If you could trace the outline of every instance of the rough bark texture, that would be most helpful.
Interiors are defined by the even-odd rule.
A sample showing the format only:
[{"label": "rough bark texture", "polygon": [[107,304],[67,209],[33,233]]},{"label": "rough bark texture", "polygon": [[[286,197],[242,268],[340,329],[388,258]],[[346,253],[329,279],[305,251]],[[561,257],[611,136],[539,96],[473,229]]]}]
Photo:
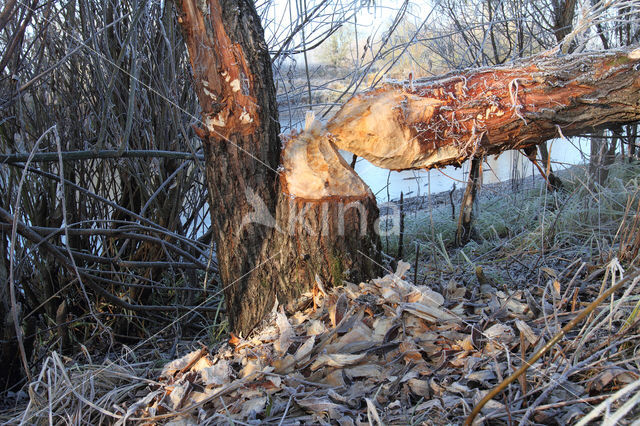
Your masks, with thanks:
[{"label": "rough bark texture", "polygon": [[[245,0],[179,0],[180,18],[191,60],[195,87],[200,103],[204,127],[195,129],[204,142],[207,182],[210,196],[211,220],[219,268],[232,330],[248,333],[272,309],[277,299],[282,304],[290,302],[316,282],[316,275],[325,283],[337,283],[346,278],[363,279],[373,275],[378,244],[374,224],[378,211],[370,190],[344,162],[337,162],[335,148],[327,141],[308,144],[304,138],[293,138],[288,144],[309,167],[280,169],[281,146],[271,65],[259,19],[252,2]],[[351,196],[343,196],[350,185],[354,186]]]},{"label": "rough bark texture", "polygon": [[[557,42],[561,43],[566,36],[572,31],[572,24],[575,14],[577,0],[553,0],[552,7],[553,5],[553,31]],[[569,51],[570,47],[567,46],[565,51]]]},{"label": "rough bark texture", "polygon": [[471,161],[471,166],[469,172],[469,177],[461,205],[460,215],[456,232],[455,241],[457,246],[462,246],[469,242],[473,234],[473,229],[472,225],[473,219],[473,209],[477,193],[481,185],[480,179],[482,171],[482,157],[474,157]]},{"label": "rough bark texture", "polygon": [[507,67],[494,67],[447,75],[441,78],[404,83],[391,82],[378,89],[368,91],[351,98],[327,125],[335,145],[366,159],[378,166],[394,170],[429,168],[461,163],[470,157],[498,153],[508,150],[536,145],[549,139],[588,132],[598,128],[615,126],[640,120],[640,55],[638,51],[622,50],[598,54],[591,53],[567,56],[536,57]]}]

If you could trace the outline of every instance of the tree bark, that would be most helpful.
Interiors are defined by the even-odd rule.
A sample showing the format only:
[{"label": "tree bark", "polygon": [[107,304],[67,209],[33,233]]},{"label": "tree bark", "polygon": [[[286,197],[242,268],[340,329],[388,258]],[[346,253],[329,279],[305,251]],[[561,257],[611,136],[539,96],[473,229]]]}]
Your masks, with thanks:
[{"label": "tree bark", "polygon": [[604,152],[607,150],[608,145],[604,139],[605,133],[604,129],[600,129],[590,137],[590,158],[589,167],[590,187],[595,189],[596,183],[600,184],[600,174],[602,170],[601,164]]},{"label": "tree bark", "polygon": [[[191,61],[195,88],[201,106],[203,127],[195,128],[205,147],[206,174],[211,208],[211,222],[231,330],[247,333],[261,321],[277,301],[281,304],[292,302],[303,292],[311,288],[318,277],[326,283],[338,284],[344,279],[367,279],[375,273],[379,244],[374,228],[378,212],[373,194],[342,158],[327,138],[292,137],[287,142],[287,150],[282,154],[271,64],[259,19],[252,2],[245,0],[178,0],[179,15]],[[317,124],[309,123],[309,135]]]},{"label": "tree bark", "polygon": [[636,143],[637,135],[637,125],[628,125],[627,128],[628,147],[629,159],[629,163],[631,163],[637,159],[636,151],[637,149]]},{"label": "tree bark", "polygon": [[561,179],[556,176],[553,170],[548,149],[546,141],[537,146],[540,154],[543,168],[545,172],[544,175],[547,179],[548,187],[551,191],[559,190],[563,185]]},{"label": "tree bark", "polygon": [[468,181],[463,198],[461,208],[458,224],[455,237],[456,246],[464,246],[472,238],[473,232],[472,221],[473,223],[473,210],[477,192],[481,184],[482,163],[483,157],[474,157],[471,162]]},{"label": "tree bark", "polygon": [[412,85],[400,82],[390,82],[379,88],[359,94],[346,103],[327,125],[334,145],[366,159],[378,166],[394,170],[429,168],[460,164],[470,157],[501,153],[506,150],[530,147],[553,138],[581,134],[640,120],[640,60],[640,52],[628,49],[597,54],[592,53],[566,56],[540,56],[505,67],[492,67],[449,74],[440,78],[414,81]]},{"label": "tree bark", "polygon": [[591,137],[591,149],[590,156],[589,173],[591,181],[591,186],[595,187],[596,182],[600,187],[604,185],[608,177],[610,167],[614,164],[618,138],[621,139],[615,132],[611,132],[609,136],[603,131],[599,131]]},{"label": "tree bark", "polygon": [[[554,0],[552,5],[553,9],[553,29],[554,35],[558,44],[561,44],[566,36],[571,33],[573,20],[574,18],[577,0]],[[568,52],[572,50],[574,46],[565,46],[565,51]],[[569,40],[569,41],[571,45],[571,40]]]}]

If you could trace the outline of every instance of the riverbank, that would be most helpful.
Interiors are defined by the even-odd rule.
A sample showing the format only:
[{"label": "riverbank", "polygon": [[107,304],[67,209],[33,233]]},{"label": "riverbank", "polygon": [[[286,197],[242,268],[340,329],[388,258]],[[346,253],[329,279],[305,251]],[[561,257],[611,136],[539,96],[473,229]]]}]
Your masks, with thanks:
[{"label": "riverbank", "polygon": [[[428,209],[430,207],[438,207],[444,205],[451,205],[452,199],[457,208],[463,197],[467,182],[451,180],[451,189],[423,195],[417,196],[404,197],[404,206],[409,211]],[[516,179],[508,179],[496,182],[484,183],[480,186],[478,193],[477,200],[486,200],[501,197],[508,193],[531,190],[532,189],[541,189],[541,185],[545,182],[544,178],[538,173]],[[566,178],[571,179],[576,175],[583,175],[586,169],[584,165],[580,164],[566,167],[555,173],[560,179]],[[395,204],[400,204],[400,198],[396,197],[390,200]]]}]

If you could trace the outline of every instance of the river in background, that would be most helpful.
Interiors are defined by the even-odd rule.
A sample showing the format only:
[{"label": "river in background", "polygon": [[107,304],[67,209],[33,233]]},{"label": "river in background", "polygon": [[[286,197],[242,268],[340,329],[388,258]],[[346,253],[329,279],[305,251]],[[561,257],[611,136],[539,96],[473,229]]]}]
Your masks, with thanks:
[{"label": "river in background", "polygon": [[[468,174],[469,162],[465,162],[461,167],[457,168],[450,166],[437,170],[426,171],[420,170],[393,172],[375,166],[362,158],[358,158],[355,169],[359,176],[369,185],[379,202],[399,199],[401,191],[407,197],[411,197],[438,193],[451,190],[454,182],[457,188],[465,187]],[[483,165],[482,183],[488,184],[540,174],[530,161],[519,152],[511,150],[503,153],[498,156],[488,156]],[[571,166],[584,163],[588,160],[590,140],[586,138],[575,138],[570,141],[558,139],[548,143],[553,170],[558,171]],[[342,153],[347,162],[351,162],[352,154],[347,152]]]}]

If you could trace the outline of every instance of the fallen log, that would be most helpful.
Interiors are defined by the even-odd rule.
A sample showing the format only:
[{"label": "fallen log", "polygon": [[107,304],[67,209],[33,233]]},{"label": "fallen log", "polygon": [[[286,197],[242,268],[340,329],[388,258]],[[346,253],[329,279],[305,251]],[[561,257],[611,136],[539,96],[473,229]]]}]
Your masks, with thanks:
[{"label": "fallen log", "polygon": [[360,93],[347,102],[326,125],[326,134],[314,130],[338,148],[351,152],[380,167],[393,170],[426,169],[461,163],[468,158],[533,146],[553,138],[587,133],[599,128],[616,126],[640,120],[640,49],[566,55],[539,56],[507,66],[484,68],[449,74],[442,77],[403,82],[388,82],[381,87]]}]

